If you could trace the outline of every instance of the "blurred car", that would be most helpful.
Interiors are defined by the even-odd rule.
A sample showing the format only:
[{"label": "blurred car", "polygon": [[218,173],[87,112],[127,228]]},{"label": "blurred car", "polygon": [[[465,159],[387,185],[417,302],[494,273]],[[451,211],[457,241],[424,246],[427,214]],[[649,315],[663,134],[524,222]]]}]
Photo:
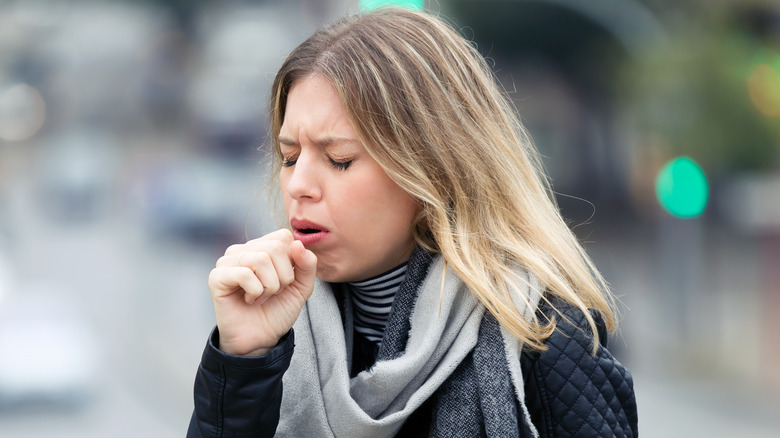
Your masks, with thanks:
[{"label": "blurred car", "polygon": [[109,208],[112,197],[120,161],[120,151],[113,136],[92,129],[80,128],[72,128],[66,132],[52,137],[43,145],[38,164],[36,179],[38,186],[39,201],[43,209],[49,216],[59,220],[81,220],[93,218]]},{"label": "blurred car", "polygon": [[263,180],[258,164],[250,162],[239,164],[229,161],[212,158],[194,157],[184,160],[160,164],[154,168],[146,170],[136,183],[133,210],[139,212],[151,235],[156,238],[174,237],[194,244],[219,245],[225,243],[234,243],[245,239],[251,213],[257,206],[256,202]]},{"label": "blurred car", "polygon": [[99,352],[94,333],[79,315],[73,304],[56,285],[31,285],[23,290],[7,287],[0,301],[0,384],[0,407],[34,404],[47,404],[82,405],[95,395],[97,386],[96,380]]}]

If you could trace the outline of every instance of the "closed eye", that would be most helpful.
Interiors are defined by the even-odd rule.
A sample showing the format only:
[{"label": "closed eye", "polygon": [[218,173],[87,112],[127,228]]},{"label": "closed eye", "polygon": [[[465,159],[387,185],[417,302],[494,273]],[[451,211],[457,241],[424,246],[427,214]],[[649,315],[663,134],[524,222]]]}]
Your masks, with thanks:
[{"label": "closed eye", "polygon": [[352,160],[344,161],[337,161],[331,158],[329,158],[330,163],[333,167],[334,169],[339,170],[346,170],[352,164]]},{"label": "closed eye", "polygon": [[281,163],[282,167],[291,167],[296,164],[297,159],[292,159],[284,158]]},{"label": "closed eye", "polygon": [[[330,164],[334,169],[342,171],[348,169],[354,160],[338,161],[332,158],[328,157],[328,160]],[[289,158],[283,158],[281,164],[282,167],[291,167],[295,165],[297,161],[297,157],[293,157]]]}]

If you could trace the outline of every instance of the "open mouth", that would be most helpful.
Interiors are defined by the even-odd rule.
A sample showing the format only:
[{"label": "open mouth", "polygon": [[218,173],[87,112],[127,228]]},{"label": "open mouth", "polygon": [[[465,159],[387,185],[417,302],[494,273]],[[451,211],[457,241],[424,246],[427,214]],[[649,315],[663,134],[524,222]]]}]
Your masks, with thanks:
[{"label": "open mouth", "polygon": [[292,218],[291,221],[291,226],[293,229],[293,234],[295,239],[300,241],[307,246],[316,244],[328,238],[329,234],[329,230],[314,222],[308,220]]}]

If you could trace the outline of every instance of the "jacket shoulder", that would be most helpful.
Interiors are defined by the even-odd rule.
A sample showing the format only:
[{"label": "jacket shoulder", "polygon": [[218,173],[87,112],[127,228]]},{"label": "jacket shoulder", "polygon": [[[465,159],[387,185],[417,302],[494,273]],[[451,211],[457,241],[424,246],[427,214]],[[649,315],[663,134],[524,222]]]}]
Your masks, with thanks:
[{"label": "jacket shoulder", "polygon": [[556,329],[546,342],[547,349],[544,353],[524,352],[521,360],[525,382],[526,402],[533,421],[542,436],[569,437],[601,437],[605,436],[628,437],[637,437],[637,410],[631,374],[606,348],[607,335],[602,319],[593,312],[602,344],[593,356],[594,337],[583,313],[577,308],[559,300],[553,300],[551,304],[561,312],[559,316],[549,304],[539,310],[548,317],[556,316]]}]

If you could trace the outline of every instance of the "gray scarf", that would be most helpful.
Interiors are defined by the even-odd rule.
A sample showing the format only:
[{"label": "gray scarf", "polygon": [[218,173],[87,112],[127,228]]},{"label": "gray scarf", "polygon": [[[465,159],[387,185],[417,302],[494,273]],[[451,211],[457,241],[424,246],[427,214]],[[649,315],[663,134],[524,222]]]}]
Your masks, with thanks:
[{"label": "gray scarf", "polygon": [[[350,379],[349,365],[351,354],[351,308],[346,306],[346,336],[338,301],[330,285],[319,281],[295,324],[296,345],[290,367],[284,377],[281,415],[276,437],[390,437],[395,435],[410,415],[432,396],[436,395],[430,432],[432,436],[538,436],[525,407],[523,380],[520,367],[521,343],[497,323],[455,274],[446,269],[442,256],[435,257],[423,280],[415,280],[415,264],[419,265],[424,251],[417,250],[410,261],[410,271],[396,299],[387,331],[374,366]],[[532,312],[539,298],[538,288],[527,287],[515,301],[522,313]],[[537,284],[528,275],[529,284]]]}]

